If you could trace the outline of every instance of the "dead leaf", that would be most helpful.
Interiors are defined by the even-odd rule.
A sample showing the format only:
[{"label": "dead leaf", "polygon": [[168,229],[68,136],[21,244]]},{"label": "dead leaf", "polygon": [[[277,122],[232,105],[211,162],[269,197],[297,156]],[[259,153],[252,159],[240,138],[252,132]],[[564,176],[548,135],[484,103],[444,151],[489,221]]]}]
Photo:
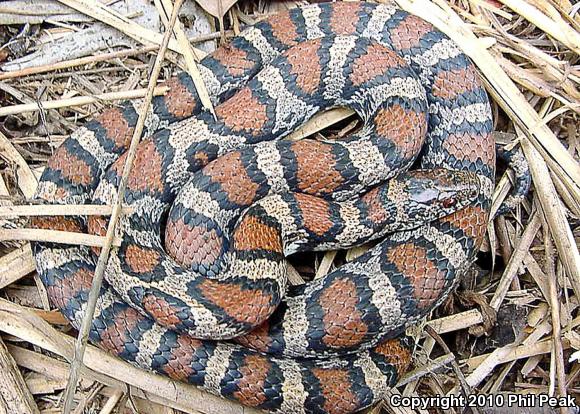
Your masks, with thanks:
[{"label": "dead leaf", "polygon": [[205,11],[219,19],[223,18],[226,13],[238,0],[195,0]]}]

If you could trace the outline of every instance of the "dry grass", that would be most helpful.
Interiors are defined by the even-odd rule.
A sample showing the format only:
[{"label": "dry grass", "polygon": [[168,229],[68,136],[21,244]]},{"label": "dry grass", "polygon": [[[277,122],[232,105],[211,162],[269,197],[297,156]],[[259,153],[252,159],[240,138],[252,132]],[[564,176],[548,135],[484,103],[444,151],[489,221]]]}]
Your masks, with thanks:
[{"label": "dry grass", "polygon": [[[557,395],[580,395],[580,365],[569,360],[579,348],[580,256],[578,251],[580,208],[580,123],[579,8],[566,0],[397,0],[400,6],[428,20],[460,44],[478,66],[492,99],[497,140],[506,145],[522,145],[533,175],[533,191],[515,214],[492,221],[477,265],[452,298],[433,315],[427,329],[414,329],[419,342],[414,368],[393,392],[408,395],[435,395],[446,393],[548,392]],[[39,175],[48,157],[67,135],[113,100],[142,97],[148,92],[164,93],[163,87],[147,88],[149,65],[163,38],[101,5],[86,0],[61,1],[101,21],[114,25],[144,46],[11,73],[0,73],[2,175],[0,179],[0,240],[3,244],[0,257],[0,331],[5,334],[0,344],[1,413],[3,400],[10,412],[59,413],[75,345],[67,321],[51,309],[44,289],[35,273],[28,240],[47,239],[94,245],[116,243],[110,238],[22,228],[28,215],[63,214],[63,207],[29,205]],[[89,345],[74,402],[76,413],[88,412],[197,413],[251,413],[256,412],[185,385],[135,369]],[[228,30],[198,37],[194,42],[229,36],[243,25],[297,2],[279,3],[266,10],[256,10],[255,2],[242,2],[224,15]],[[293,283],[300,283],[303,276],[319,277],[365,250],[357,247],[343,255],[332,251],[296,265],[292,272]],[[326,128],[343,135],[354,126],[348,109],[324,113],[294,134],[293,139],[315,134]],[[189,48],[180,24],[165,59],[186,68],[203,89],[193,61],[203,56],[203,52]],[[46,23],[35,36],[44,38],[75,29],[75,23]],[[509,173],[499,179],[493,205],[498,206],[511,186]],[[66,206],[67,213],[103,214],[103,206]],[[384,403],[369,412],[424,413],[428,411],[390,408]],[[172,13],[169,0],[154,1],[166,23]],[[175,65],[165,64],[160,75],[167,79],[175,70]],[[14,33],[14,28],[0,27],[0,34]],[[6,49],[0,49],[0,60],[7,57]]]}]

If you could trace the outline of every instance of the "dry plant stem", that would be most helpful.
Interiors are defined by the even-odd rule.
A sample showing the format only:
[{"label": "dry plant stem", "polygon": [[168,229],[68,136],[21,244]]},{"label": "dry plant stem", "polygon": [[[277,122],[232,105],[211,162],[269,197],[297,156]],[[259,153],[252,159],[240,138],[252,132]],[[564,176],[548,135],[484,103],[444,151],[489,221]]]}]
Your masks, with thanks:
[{"label": "dry plant stem", "polygon": [[305,281],[297,270],[289,263],[287,263],[288,281],[291,285],[296,286],[302,285],[306,283]]},{"label": "dry plant stem", "polygon": [[[429,321],[426,324],[438,334],[442,334],[469,328],[471,326],[483,323],[484,319],[480,310],[476,309],[470,310],[441,318]],[[404,381],[407,386],[404,391],[403,395],[407,396],[411,395],[416,387],[416,378],[412,378]],[[435,341],[432,337],[427,336],[423,344],[423,349],[426,355],[430,355],[433,349]],[[425,329],[423,333],[427,334]],[[452,354],[451,358],[455,358]],[[418,378],[418,374],[414,376]],[[436,359],[431,362],[437,361]]]},{"label": "dry plant stem", "polygon": [[[13,357],[18,366],[25,368],[49,379],[60,381],[66,381],[68,377],[69,367],[67,363],[46,355],[40,352],[33,351],[13,344],[7,343],[6,345],[10,353]],[[92,385],[95,381],[83,378],[82,385],[85,389]]]},{"label": "dry plant stem", "polygon": [[114,395],[110,396],[101,410],[99,414],[108,414],[113,413],[114,410],[123,395],[123,392],[119,390],[115,390]]},{"label": "dry plant stem", "polygon": [[483,323],[484,319],[479,309],[473,309],[466,311],[429,321],[425,323],[433,329],[439,334],[443,334],[459,330],[468,328],[471,326]]},{"label": "dry plant stem", "polygon": [[[145,45],[158,44],[162,43],[162,35],[155,31],[143,27],[129,19],[121,15],[105,5],[101,3],[90,0],[57,0],[60,2],[72,8],[90,16],[120,31],[126,35]],[[175,52],[180,53],[180,47],[175,39],[169,39],[168,48]],[[200,50],[196,50],[196,54],[201,57],[205,57],[206,53]]]},{"label": "dry plant stem", "polygon": [[490,306],[497,311],[500,307],[518,270],[527,254],[532,243],[541,225],[541,220],[538,213],[534,213],[516,246],[514,251],[502,275],[501,279],[492,299],[490,301]]},{"label": "dry plant stem", "polygon": [[495,394],[501,391],[501,388],[507,376],[511,371],[515,365],[517,361],[512,361],[504,366],[496,376],[496,380],[491,379],[489,383],[491,385],[487,392],[489,394]]},{"label": "dry plant stem", "polygon": [[[0,117],[19,114],[26,112],[34,112],[44,110],[75,106],[85,105],[101,101],[123,100],[141,98],[146,95],[148,89],[137,89],[128,91],[106,93],[93,96],[82,96],[71,98],[62,99],[9,106],[0,108]],[[164,86],[156,87],[153,93],[155,96],[162,95],[168,91],[168,88]]]},{"label": "dry plant stem", "polygon": [[70,413],[83,359],[84,352],[87,345],[90,328],[101,286],[106,265],[113,240],[116,225],[121,213],[123,197],[131,168],[134,161],[138,144],[144,128],[149,106],[153,97],[155,88],[163,62],[165,53],[172,35],[172,29],[177,19],[178,12],[183,0],[176,0],[171,17],[162,41],[150,78],[146,96],[143,102],[127,154],[127,156],[117,194],[117,198],[113,207],[105,238],[105,242],[101,250],[97,263],[92,284],[83,318],[75,346],[75,352],[71,367],[70,377],[65,394],[65,400],[63,410],[64,414]]},{"label": "dry plant stem", "polygon": [[38,414],[39,410],[14,360],[9,353],[2,339],[0,337],[0,413]]},{"label": "dry plant stem", "polygon": [[[98,215],[107,216],[111,214],[111,206],[107,205],[88,204],[84,205],[74,204],[68,205],[28,205],[6,206],[0,206],[0,218],[4,217],[25,216],[61,216],[72,215],[76,216],[81,215]],[[134,207],[124,206],[122,209],[123,214],[130,214],[134,211]]]},{"label": "dry plant stem", "polygon": [[24,307],[28,310],[38,316],[45,321],[51,324],[51,325],[66,326],[70,325],[68,321],[58,310],[48,311],[44,310],[40,310],[36,308],[30,308]]},{"label": "dry plant stem", "polygon": [[528,2],[521,0],[499,0],[504,4],[535,25],[551,36],[555,38],[564,44],[576,53],[580,55],[580,34],[574,30],[560,18],[559,22],[552,19],[543,13]]},{"label": "dry plant stem", "polygon": [[25,244],[25,245],[8,253],[0,258],[0,289],[2,289],[35,270],[35,263],[33,259],[30,244]]},{"label": "dry plant stem", "polygon": [[523,263],[531,277],[535,280],[534,281],[538,286],[542,293],[545,298],[549,298],[549,289],[546,275],[540,266],[534,258],[529,252],[524,259]]},{"label": "dry plant stem", "polygon": [[[435,340],[431,337],[424,333],[426,337],[422,345],[422,353],[429,361],[435,345]],[[419,384],[419,380],[417,379],[412,380],[414,381],[410,381],[405,384],[405,387],[402,392],[402,395],[407,396],[414,395]],[[429,362],[425,363],[421,363],[421,366],[428,365],[431,363]],[[447,354],[449,356],[453,359],[456,356]]]},{"label": "dry plant stem", "polygon": [[355,113],[351,108],[344,108],[337,108],[320,113],[313,117],[298,129],[286,137],[286,139],[293,140],[298,140],[309,136],[323,129],[349,117]]},{"label": "dry plant stem", "polygon": [[155,51],[160,48],[156,45],[134,49],[125,50],[80,58],[73,59],[52,64],[33,67],[11,72],[0,73],[0,81],[49,72],[58,70],[67,69],[73,67],[85,65],[103,61],[107,61],[141,54]]},{"label": "dry plant stem", "polygon": [[[16,168],[16,175],[18,182],[18,186],[26,198],[30,198],[33,197],[37,186],[37,180],[26,161],[5,135],[0,132],[0,153],[5,160],[15,164]],[[0,112],[4,109],[0,108]]]},{"label": "dry plant stem", "polygon": [[[33,395],[44,394],[55,394],[58,392],[63,390],[66,386],[66,380],[57,380],[51,379],[38,375],[31,374],[27,377],[26,382],[27,387]],[[46,414],[46,410],[42,410],[42,414]]]},{"label": "dry plant stem", "polygon": [[507,196],[509,192],[512,187],[513,178],[513,174],[508,170],[506,174],[504,174],[496,185],[496,187],[492,197],[492,204],[490,212],[490,217],[495,217],[496,213]]},{"label": "dry plant stem", "polygon": [[563,201],[570,210],[572,214],[576,216],[580,216],[580,198],[576,198],[575,195],[567,191],[565,185],[558,176],[551,171],[550,175],[552,178],[557,191],[561,196]]},{"label": "dry plant stem", "polygon": [[[499,365],[505,363],[520,359],[526,359],[538,355],[550,353],[552,349],[552,340],[542,340],[531,344],[513,345],[509,345],[495,349],[492,353],[480,355],[470,358],[466,361],[469,369],[474,371],[465,379],[470,386],[475,387]],[[564,339],[562,345],[565,350],[570,346],[568,341]]]},{"label": "dry plant stem", "polygon": [[330,270],[338,251],[332,250],[333,251],[328,251],[324,254],[319,266],[315,274],[314,279],[323,278]]},{"label": "dry plant stem", "polygon": [[[560,311],[560,302],[558,285],[558,281],[556,276],[554,250],[553,241],[548,233],[544,237],[544,241],[546,261],[546,271],[548,275],[549,295],[549,299],[552,322],[553,354],[555,361],[556,374],[558,391],[558,396],[565,397],[567,393],[566,389],[565,372],[564,359],[562,343]],[[544,227],[548,225],[546,223]]]},{"label": "dry plant stem", "polygon": [[499,248],[501,256],[505,263],[508,263],[513,251],[511,244],[512,240],[514,240],[516,235],[514,231],[508,230],[507,222],[504,216],[499,216],[496,221],[496,232],[499,243]]},{"label": "dry plant stem", "polygon": [[[159,49],[159,45],[153,45],[135,49],[124,50],[69,60],[48,65],[44,65],[11,72],[0,73],[0,81],[49,72],[90,64],[133,56],[156,51]],[[218,32],[214,32],[189,38],[188,41],[192,43],[202,42],[219,38],[222,35]],[[233,31],[227,31],[227,35],[233,35]]]},{"label": "dry plant stem", "polygon": [[[451,366],[456,376],[460,383],[462,389],[466,397],[471,394],[471,388],[467,383],[463,374],[455,358],[451,359]],[[426,324],[425,328],[425,332],[435,340],[442,348],[445,353],[453,355],[453,354],[445,342],[437,332],[430,326]],[[479,414],[479,410],[475,407],[472,407],[473,414]]]},{"label": "dry plant stem", "polygon": [[428,364],[423,365],[418,368],[403,375],[399,381],[396,386],[399,387],[403,386],[424,376],[434,372],[439,368],[449,364],[456,360],[452,353],[448,353],[430,361]]},{"label": "dry plant stem", "polygon": [[522,140],[522,147],[529,164],[536,193],[542,210],[558,252],[565,269],[566,273],[572,284],[575,294],[580,297],[580,254],[565,213],[549,173],[548,167],[534,146],[527,140]]},{"label": "dry plant stem", "polygon": [[[19,240],[47,242],[56,243],[97,247],[103,246],[106,241],[106,237],[81,233],[52,230],[25,228],[15,228],[13,229],[0,229],[0,241]],[[115,237],[112,241],[113,246],[120,246],[121,241]]]},{"label": "dry plant stem", "polygon": [[81,397],[79,402],[73,412],[73,414],[82,414],[89,411],[87,406],[93,401],[103,387],[103,385],[97,383],[92,385],[88,391],[83,393]]}]

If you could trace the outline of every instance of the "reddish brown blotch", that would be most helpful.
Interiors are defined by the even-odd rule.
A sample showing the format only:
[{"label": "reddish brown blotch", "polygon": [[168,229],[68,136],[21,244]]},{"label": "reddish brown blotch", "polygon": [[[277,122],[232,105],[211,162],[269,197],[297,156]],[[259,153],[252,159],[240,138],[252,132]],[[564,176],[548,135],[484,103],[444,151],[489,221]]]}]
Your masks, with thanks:
[{"label": "reddish brown blotch", "polygon": [[147,273],[153,271],[159,263],[161,258],[159,252],[155,250],[131,244],[127,246],[125,253],[125,258],[126,262],[133,272],[138,273]]},{"label": "reddish brown blotch", "polygon": [[332,146],[325,143],[308,140],[301,140],[292,144],[291,149],[294,153],[297,164],[297,181],[298,187],[302,192],[313,195],[320,196],[332,193],[344,180],[340,173],[336,169],[336,159],[332,151]]},{"label": "reddish brown blotch", "polygon": [[333,223],[330,216],[329,202],[323,199],[317,197],[296,193],[295,196],[305,229],[319,236],[321,236],[328,232],[332,227]]},{"label": "reddish brown blotch", "polygon": [[80,223],[74,217],[58,216],[38,216],[31,218],[31,224],[34,228],[41,229],[61,231],[80,233],[82,233],[83,229]]},{"label": "reddish brown blotch", "polygon": [[122,110],[118,108],[113,107],[104,112],[96,118],[99,123],[105,130],[106,137],[114,142],[117,149],[121,150],[128,147],[134,131],[134,127],[130,127]]},{"label": "reddish brown blotch", "polygon": [[381,191],[382,191],[380,187],[376,187],[365,194],[362,198],[362,200],[365,204],[367,208],[367,216],[372,222],[376,224],[380,224],[384,222],[389,216],[388,210],[385,210],[384,205],[380,197]]},{"label": "reddish brown blotch", "polygon": [[426,249],[413,243],[409,242],[395,246],[389,249],[387,253],[387,259],[394,264],[397,268],[409,281],[413,288],[413,295],[417,303],[417,307],[421,309],[426,309],[436,301],[441,295],[445,286],[445,271],[438,269],[437,264],[428,258]]},{"label": "reddish brown blotch", "polygon": [[111,324],[104,330],[100,334],[101,341],[99,346],[117,355],[121,354],[125,349],[125,344],[132,342],[131,333],[142,319],[145,317],[138,313],[135,309],[127,307],[116,314],[114,318],[111,319]]},{"label": "reddish brown blotch", "polygon": [[459,228],[464,232],[466,236],[474,240],[475,245],[479,246],[483,240],[486,228],[488,212],[477,206],[469,206],[443,218],[440,221],[450,223],[454,228]]},{"label": "reddish brown blotch", "polygon": [[54,305],[59,309],[63,309],[67,306],[70,299],[76,297],[81,292],[90,290],[94,273],[86,269],[80,269],[64,278],[53,278],[53,284],[46,288],[48,295]]},{"label": "reddish brown blotch", "polygon": [[56,171],[60,171],[62,177],[74,184],[87,185],[91,183],[93,179],[90,166],[84,160],[69,152],[69,150],[64,146],[60,146],[55,152],[55,154],[48,160],[47,167]]},{"label": "reddish brown blotch", "polygon": [[258,99],[253,96],[250,88],[244,87],[239,91],[230,99],[216,107],[215,111],[218,118],[228,127],[235,132],[245,132],[257,136],[263,131],[265,125],[268,120],[266,105],[260,103]]},{"label": "reddish brown blotch", "polygon": [[226,44],[219,48],[211,55],[213,59],[221,63],[232,76],[242,76],[246,71],[254,66],[254,64],[248,57],[248,52],[244,50],[235,47],[229,44]]},{"label": "reddish brown blotch", "polygon": [[482,134],[464,132],[466,133],[450,134],[443,143],[444,149],[452,156],[458,159],[466,159],[474,163],[480,160],[486,165],[491,167],[495,166],[495,152],[494,141],[489,134],[480,135]]},{"label": "reddish brown blotch", "polygon": [[179,80],[178,78],[171,78],[166,82],[166,86],[170,88],[163,98],[167,110],[176,118],[184,118],[192,115],[196,109],[198,100],[191,93]]},{"label": "reddish brown blotch", "polygon": [[169,328],[176,328],[181,323],[181,319],[176,315],[181,312],[181,310],[172,306],[164,299],[151,294],[146,294],[142,301],[143,309],[154,319],[160,324]]},{"label": "reddish brown blotch", "polygon": [[203,226],[191,226],[185,223],[182,217],[176,221],[168,221],[166,228],[165,239],[165,246],[168,252],[180,265],[189,267],[193,264],[208,266],[213,264],[221,256],[224,239],[213,229],[209,230]]},{"label": "reddish brown blotch", "polygon": [[390,107],[381,109],[377,113],[374,119],[376,131],[379,136],[389,139],[396,147],[399,152],[404,159],[409,159],[418,153],[423,144],[427,128],[427,122],[426,115],[415,111],[406,109],[399,105],[394,105]]},{"label": "reddish brown blotch", "polygon": [[360,404],[356,396],[353,392],[351,386],[351,382],[347,371],[342,369],[330,369],[316,368],[311,371],[318,380],[324,399],[323,407],[328,414],[344,414],[353,412],[358,408]]},{"label": "reddish brown blotch", "polygon": [[288,62],[291,66],[290,73],[296,75],[296,83],[299,88],[306,93],[311,94],[315,92],[320,86],[320,81],[321,67],[318,54],[320,47],[320,40],[315,40],[294,46],[286,55]]},{"label": "reddish brown blotch", "polygon": [[[163,157],[158,151],[153,140],[148,139],[141,142],[137,149],[134,162],[130,172],[127,184],[128,189],[135,191],[163,192],[164,186],[162,174],[162,169]],[[116,171],[117,175],[121,177],[124,167],[127,154],[126,152],[114,163],[112,168]]]},{"label": "reddish brown blotch", "polygon": [[247,355],[244,359],[244,363],[240,368],[241,377],[237,383],[238,391],[234,392],[234,396],[241,404],[252,407],[258,406],[266,401],[267,397],[264,391],[265,383],[267,375],[272,365],[265,356],[257,355]]},{"label": "reddish brown blotch", "polygon": [[432,91],[433,95],[443,99],[450,100],[456,99],[458,95],[467,92],[473,91],[481,87],[481,84],[473,66],[469,66],[465,68],[455,70],[441,71],[435,78]]},{"label": "reddish brown blotch", "polygon": [[283,253],[283,247],[280,233],[277,229],[264,223],[258,218],[252,215],[245,215],[234,231],[233,238],[235,250],[244,250],[248,251],[255,250],[264,250],[279,253]]},{"label": "reddish brown blotch", "polygon": [[327,346],[335,348],[352,347],[361,343],[364,339],[368,331],[367,325],[362,319],[362,315],[356,306],[358,304],[359,298],[355,283],[351,280],[345,279],[338,279],[323,290],[320,296],[319,303],[322,308],[323,314],[323,321],[325,333],[322,340]]},{"label": "reddish brown blotch", "polygon": [[266,352],[272,343],[272,339],[269,335],[269,329],[270,325],[268,321],[266,321],[260,325],[249,333],[245,335],[235,338],[235,342],[243,346],[254,349],[261,352]]},{"label": "reddish brown blotch", "polygon": [[393,51],[379,44],[371,43],[366,49],[365,53],[363,54],[354,61],[351,74],[350,79],[354,86],[358,86],[383,74],[390,68],[397,67],[405,67],[407,66],[406,62]]},{"label": "reddish brown blotch", "polygon": [[375,346],[374,352],[382,355],[387,358],[388,362],[394,365],[397,371],[398,377],[404,374],[407,370],[411,363],[412,357],[412,353],[410,349],[402,345],[399,339],[391,339],[383,342],[376,347]]},{"label": "reddish brown blotch", "polygon": [[[87,222],[87,230],[89,234],[101,236],[105,236],[106,234],[109,221],[108,217],[102,216],[89,216]],[[95,255],[99,255],[101,251],[101,248],[94,245],[91,249]]]},{"label": "reddish brown blotch", "polygon": [[202,342],[187,335],[180,335],[177,339],[178,346],[171,348],[171,354],[172,358],[168,358],[167,363],[162,368],[165,373],[171,378],[178,381],[187,381],[188,377],[196,373],[190,366],[194,359],[196,350],[204,345]]},{"label": "reddish brown blotch", "polygon": [[239,151],[235,151],[224,155],[204,167],[203,172],[206,176],[210,177],[213,182],[218,182],[230,201],[241,206],[249,206],[255,199],[260,185],[251,180],[241,159],[241,155]]},{"label": "reddish brown blotch", "polygon": [[285,11],[275,15],[268,19],[273,34],[275,38],[283,44],[289,47],[293,46],[297,43],[295,39],[296,39],[297,35],[296,28],[290,16],[289,12]]},{"label": "reddish brown blotch", "polygon": [[275,307],[271,304],[272,296],[257,289],[243,289],[241,286],[231,282],[221,282],[208,279],[204,279],[198,286],[200,291],[206,299],[222,309],[231,317],[239,322],[254,325],[261,323],[274,311]]},{"label": "reddish brown blotch", "polygon": [[351,35],[356,33],[356,26],[359,20],[359,13],[361,9],[361,4],[354,2],[338,2],[333,5],[332,14],[330,18],[330,23],[329,23],[333,33],[337,35]]},{"label": "reddish brown blotch", "polygon": [[391,30],[391,40],[394,47],[399,50],[403,50],[419,46],[420,41],[424,35],[432,31],[433,31],[433,26],[424,20],[414,15],[408,15],[396,27]]}]

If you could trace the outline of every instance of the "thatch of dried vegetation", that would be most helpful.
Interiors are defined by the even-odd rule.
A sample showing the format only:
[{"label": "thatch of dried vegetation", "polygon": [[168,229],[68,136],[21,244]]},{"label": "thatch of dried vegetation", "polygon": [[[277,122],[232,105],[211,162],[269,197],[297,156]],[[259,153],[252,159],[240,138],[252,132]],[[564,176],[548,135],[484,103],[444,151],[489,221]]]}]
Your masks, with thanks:
[{"label": "thatch of dried vegetation", "polygon": [[[492,100],[497,141],[509,147],[520,145],[531,168],[533,182],[532,193],[514,213],[489,222],[487,239],[473,272],[454,294],[416,334],[419,344],[413,368],[393,392],[406,395],[485,394],[508,392],[580,396],[580,337],[579,333],[580,257],[578,250],[580,207],[580,122],[580,65],[580,5],[566,0],[396,0],[401,7],[429,21],[456,41],[478,66]],[[198,47],[201,42],[224,42],[246,25],[286,7],[293,7],[302,2],[290,1],[267,4],[239,0],[198,1],[207,11],[208,30],[188,38],[181,26],[192,20],[180,15],[173,39],[135,21],[139,14],[124,16],[111,9],[113,2],[100,3],[87,0],[42,0],[43,8],[29,0],[14,0],[0,3],[0,120],[0,221],[0,332],[0,413],[60,413],[74,353],[74,334],[65,319],[50,307],[45,290],[35,272],[28,240],[48,240],[110,247],[115,238],[25,228],[29,215],[70,213],[122,215],[123,206],[95,206],[40,206],[29,203],[46,160],[68,134],[96,113],[116,101],[145,97],[145,102],[166,90],[154,80],[167,78],[180,67],[196,79],[199,91],[204,91],[194,63],[206,53]],[[73,402],[73,412],[212,413],[251,413],[256,412],[207,394],[191,386],[143,372],[88,345]],[[111,38],[115,46],[121,35],[133,40],[126,47],[116,47],[87,56],[45,63],[37,56],[27,65],[27,56],[42,44],[52,44],[55,51],[64,35],[97,24],[118,29]],[[296,264],[293,281],[300,284],[302,277],[317,277],[360,253],[361,249],[308,256]],[[337,110],[320,115],[294,135],[345,134],[358,124],[349,110]],[[500,175],[493,203],[496,209],[512,186],[510,172]],[[164,24],[172,24],[170,0],[155,0],[151,11],[158,11]],[[369,412],[428,412],[390,407],[385,402]],[[479,410],[479,412],[511,412],[508,408]]]}]

